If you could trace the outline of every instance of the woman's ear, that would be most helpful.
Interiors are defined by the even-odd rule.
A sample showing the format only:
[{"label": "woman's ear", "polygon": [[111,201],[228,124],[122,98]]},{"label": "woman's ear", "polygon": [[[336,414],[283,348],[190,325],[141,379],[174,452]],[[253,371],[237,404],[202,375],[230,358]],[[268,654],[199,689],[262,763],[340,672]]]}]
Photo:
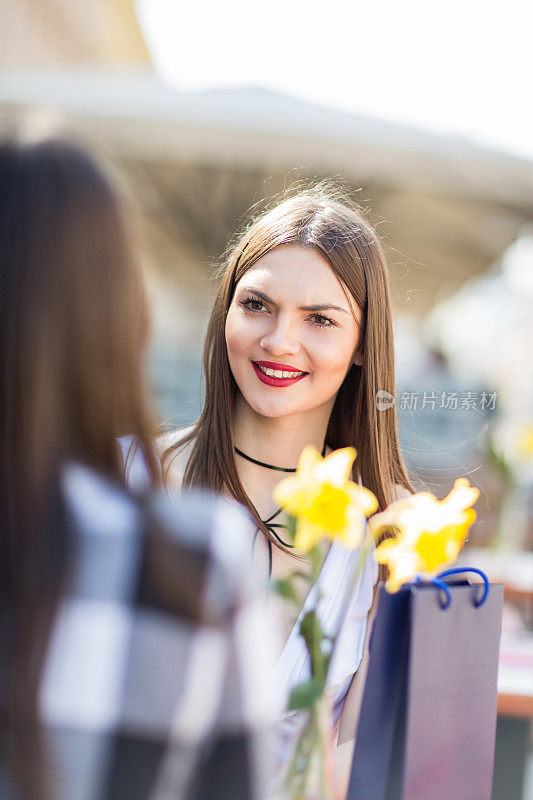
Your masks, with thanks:
[{"label": "woman's ear", "polygon": [[353,363],[356,365],[361,366],[363,362],[364,350],[363,346],[360,348],[358,347],[355,352],[353,358]]}]

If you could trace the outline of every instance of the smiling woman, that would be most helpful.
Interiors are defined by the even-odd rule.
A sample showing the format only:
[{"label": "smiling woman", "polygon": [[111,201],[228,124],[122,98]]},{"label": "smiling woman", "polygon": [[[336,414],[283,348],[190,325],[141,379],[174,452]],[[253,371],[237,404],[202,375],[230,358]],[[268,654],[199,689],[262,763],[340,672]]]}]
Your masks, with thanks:
[{"label": "smiling woman", "polygon": [[[310,443],[324,454],[339,447],[354,446],[358,452],[353,475],[377,496],[381,511],[402,492],[412,491],[398,447],[394,406],[379,412],[374,401],[379,389],[394,394],[394,359],[388,283],[384,258],[378,238],[353,204],[320,185],[290,197],[254,221],[237,240],[222,269],[222,281],[209,323],[204,352],[206,399],[200,419],[191,429],[169,435],[163,461],[168,482],[209,488],[240,500],[249,510],[258,526],[251,544],[254,568],[261,577],[280,578],[294,571],[294,558],[300,558],[302,572],[310,567],[288,539],[280,509],[276,509],[271,495],[282,472],[294,472],[301,451]],[[361,662],[378,569],[370,557],[344,617],[330,687],[341,741],[354,737],[357,695],[353,678]],[[324,599],[322,623],[326,628],[338,623],[352,553],[336,540],[326,555],[318,583]],[[283,609],[282,647],[276,675],[281,689],[289,691],[307,673],[306,651],[292,609]],[[294,720],[286,717],[282,724],[282,751],[292,733]],[[304,606],[307,584],[302,580],[300,600]]]}]

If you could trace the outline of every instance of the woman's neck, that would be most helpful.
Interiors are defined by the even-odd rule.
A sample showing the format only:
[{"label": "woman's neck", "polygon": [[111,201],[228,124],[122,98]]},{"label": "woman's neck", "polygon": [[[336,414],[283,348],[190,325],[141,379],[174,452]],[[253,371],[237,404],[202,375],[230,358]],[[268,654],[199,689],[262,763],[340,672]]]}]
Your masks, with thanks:
[{"label": "woman's neck", "polygon": [[[320,453],[323,447],[331,408],[315,409],[308,413],[279,418],[270,418],[257,414],[241,398],[235,409],[234,440],[236,447],[248,456],[269,465],[286,468],[296,468],[300,454],[306,445],[313,444]],[[239,455],[235,457],[240,480],[247,494],[263,519],[271,515],[275,509],[272,493],[274,488],[281,479],[288,476],[283,473],[251,462]]]},{"label": "woman's neck", "polygon": [[[295,468],[301,453],[305,446],[311,444],[320,452],[323,447],[331,409],[330,407],[321,407],[301,414],[282,417],[268,417],[258,414],[240,397],[235,410],[234,439],[235,445],[248,456],[270,465],[287,468]],[[277,472],[277,481],[282,476]]]}]

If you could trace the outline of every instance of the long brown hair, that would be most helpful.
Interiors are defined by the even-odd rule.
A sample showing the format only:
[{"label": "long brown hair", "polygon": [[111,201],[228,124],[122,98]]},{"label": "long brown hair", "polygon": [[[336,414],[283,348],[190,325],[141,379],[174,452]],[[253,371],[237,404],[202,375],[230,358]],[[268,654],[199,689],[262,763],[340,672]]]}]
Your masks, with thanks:
[{"label": "long brown hair", "polygon": [[234,457],[233,440],[233,412],[237,386],[230,369],[225,338],[225,322],[236,286],[246,272],[258,259],[279,245],[294,244],[316,249],[328,262],[334,274],[362,311],[361,335],[364,343],[363,366],[352,365],[337,395],[327,429],[326,442],[333,449],[353,445],[358,453],[354,468],[360,475],[364,485],[375,493],[382,511],[394,498],[394,485],[399,484],[413,492],[399,449],[394,405],[380,412],[376,406],[376,396],[379,389],[394,395],[394,349],[388,277],[383,249],[374,231],[354,204],[331,186],[322,184],[300,191],[261,215],[246,228],[230,249],[222,268],[222,280],[208,326],[204,352],[205,404],[200,417],[190,433],[166,451],[164,458],[167,466],[175,453],[191,441],[192,447],[184,475],[184,486],[200,486],[216,491],[225,490],[248,508],[258,524],[275,546],[280,546],[258,517],[240,481]]},{"label": "long brown hair", "polygon": [[141,353],[148,320],[140,272],[118,192],[98,164],[79,147],[59,138],[30,143],[13,138],[0,144],[0,593],[2,693],[2,748],[17,789],[23,798],[46,797],[46,759],[41,743],[38,706],[38,692],[45,651],[68,562],[68,523],[61,495],[61,467],[67,460],[76,459],[123,483],[122,459],[115,439],[124,434],[134,434],[141,443],[153,482],[157,483],[158,467],[149,443],[154,429],[144,389]]}]

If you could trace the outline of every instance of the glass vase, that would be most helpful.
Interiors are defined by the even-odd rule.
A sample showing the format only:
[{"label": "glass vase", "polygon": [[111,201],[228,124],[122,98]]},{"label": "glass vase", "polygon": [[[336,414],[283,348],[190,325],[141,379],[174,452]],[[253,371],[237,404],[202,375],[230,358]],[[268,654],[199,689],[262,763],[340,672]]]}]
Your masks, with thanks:
[{"label": "glass vase", "polygon": [[292,745],[283,778],[283,792],[287,800],[335,800],[335,781],[333,757],[333,738],[332,707],[329,695],[326,691],[315,702],[312,707],[301,712],[301,725]]}]

